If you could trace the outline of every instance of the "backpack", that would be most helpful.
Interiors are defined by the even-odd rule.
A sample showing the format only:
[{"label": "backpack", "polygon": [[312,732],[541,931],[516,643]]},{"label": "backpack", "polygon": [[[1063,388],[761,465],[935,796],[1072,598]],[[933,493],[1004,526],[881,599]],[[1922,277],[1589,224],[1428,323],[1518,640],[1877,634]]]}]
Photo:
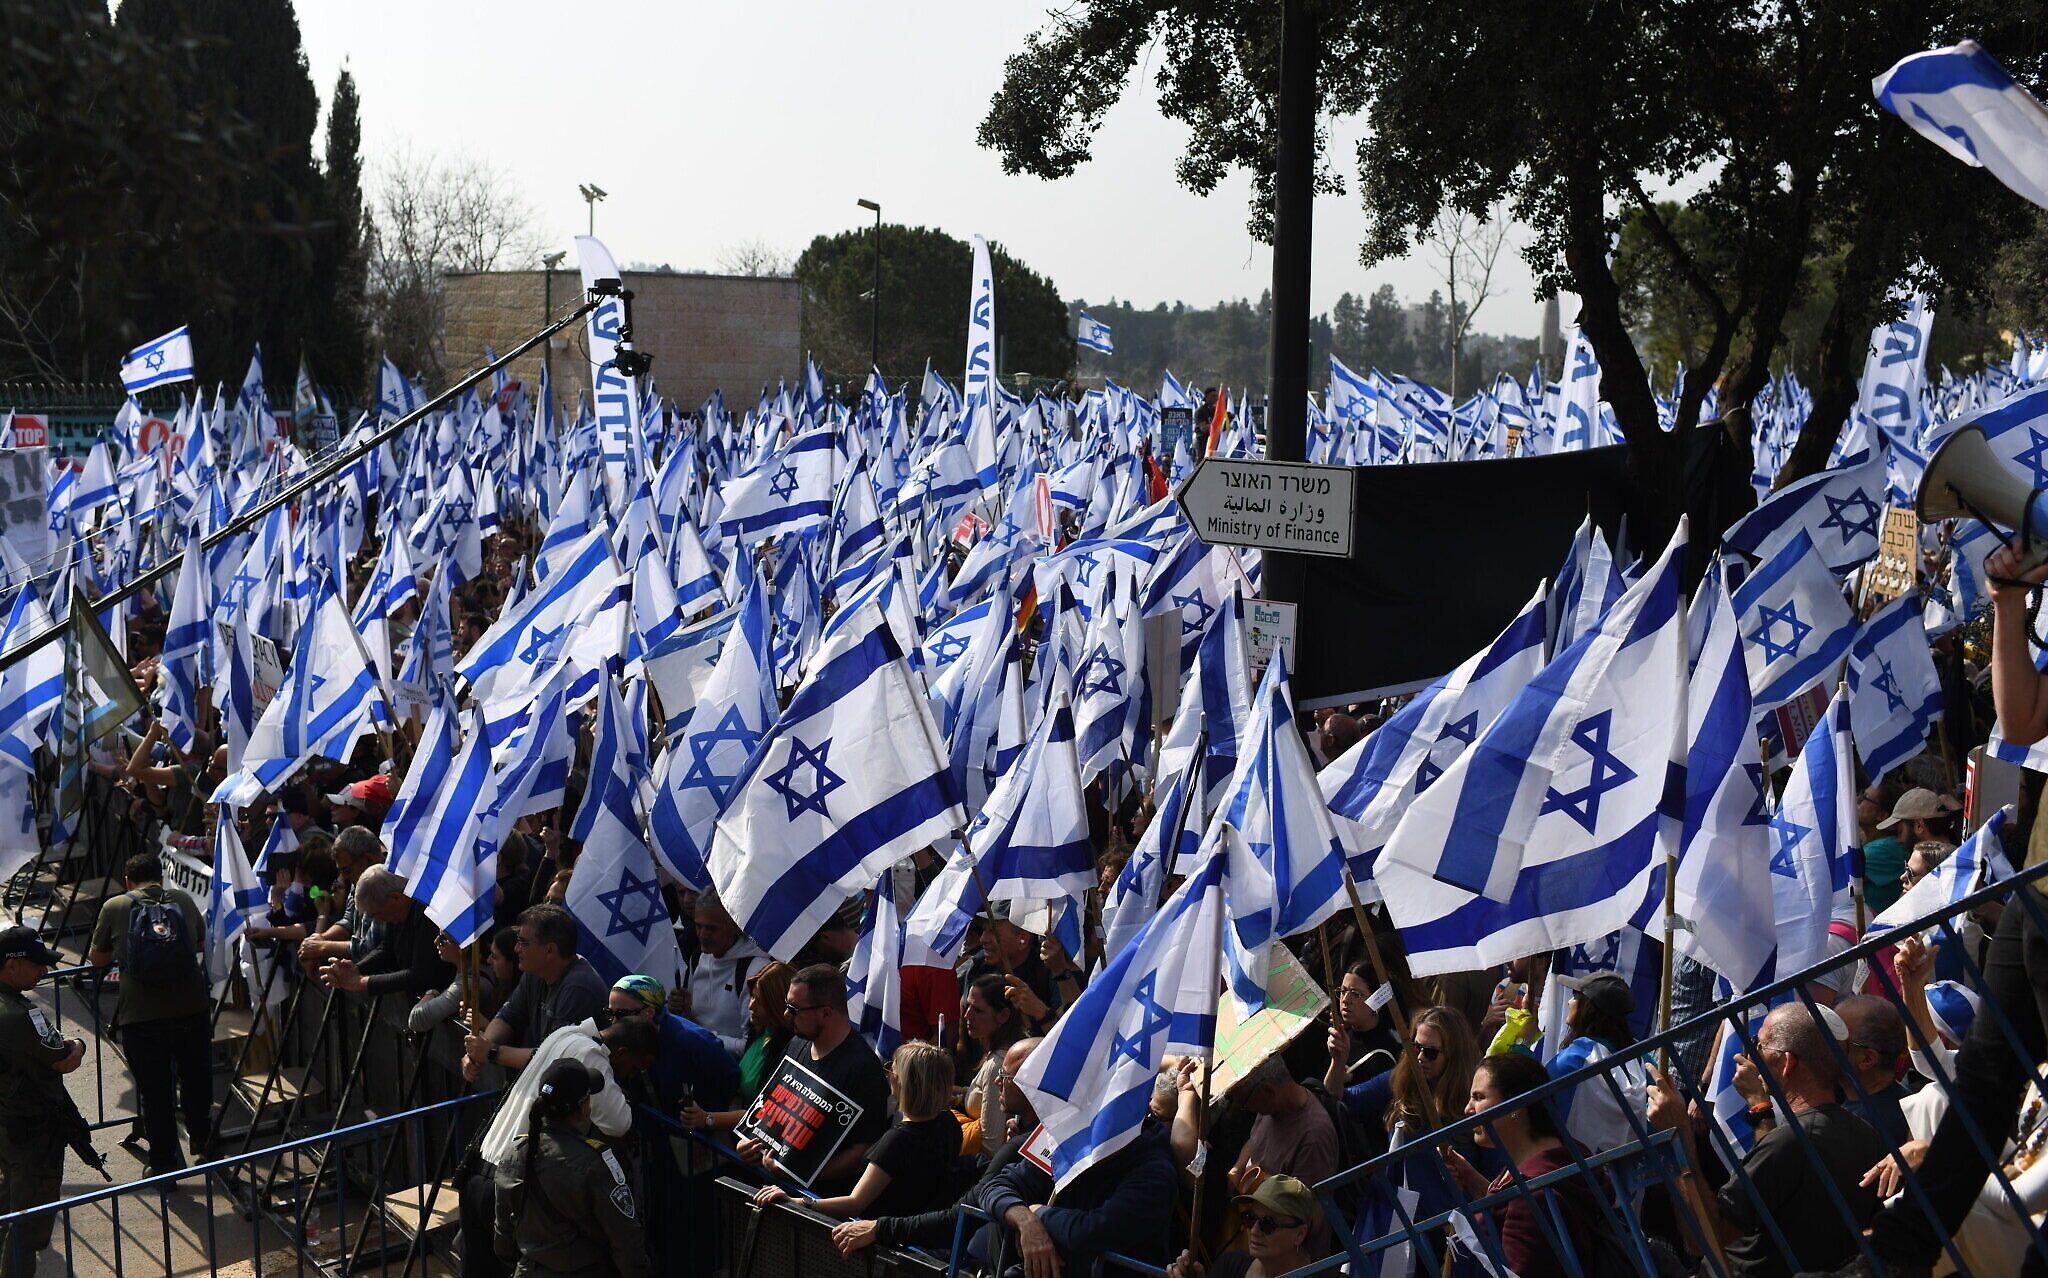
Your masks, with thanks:
[{"label": "backpack", "polygon": [[192,979],[197,973],[197,957],[185,914],[179,903],[167,897],[148,897],[137,894],[132,896],[127,931],[127,948],[123,960],[124,976],[147,985],[168,985]]}]

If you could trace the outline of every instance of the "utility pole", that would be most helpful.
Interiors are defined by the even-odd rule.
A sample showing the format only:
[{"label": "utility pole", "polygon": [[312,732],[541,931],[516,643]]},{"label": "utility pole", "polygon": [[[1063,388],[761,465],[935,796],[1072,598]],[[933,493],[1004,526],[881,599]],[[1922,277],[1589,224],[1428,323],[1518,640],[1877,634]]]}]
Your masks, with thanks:
[{"label": "utility pole", "polygon": [[[1270,387],[1266,426],[1266,455],[1271,461],[1306,461],[1306,402],[1309,380],[1311,246],[1316,106],[1314,30],[1303,0],[1283,0],[1277,116],[1278,143],[1275,168]],[[1304,593],[1304,563],[1297,553],[1266,551],[1264,562],[1264,596],[1277,602],[1300,603]]]},{"label": "utility pole", "polygon": [[882,226],[880,205],[876,202],[861,197],[857,202],[858,206],[874,212],[873,279],[871,297],[871,368],[878,371],[879,331],[879,297],[881,280],[882,250],[881,232]]}]

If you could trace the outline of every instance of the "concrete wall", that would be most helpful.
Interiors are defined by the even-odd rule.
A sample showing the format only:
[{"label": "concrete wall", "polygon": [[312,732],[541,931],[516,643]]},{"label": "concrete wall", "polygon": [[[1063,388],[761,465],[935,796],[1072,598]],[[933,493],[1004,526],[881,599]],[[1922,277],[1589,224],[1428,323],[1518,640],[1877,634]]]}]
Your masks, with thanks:
[{"label": "concrete wall", "polygon": [[[695,408],[715,389],[723,389],[729,405],[750,405],[763,385],[772,387],[779,377],[796,381],[802,370],[800,285],[788,278],[628,272],[624,282],[634,293],[635,343],[654,358],[652,376],[662,394],[686,408]],[[450,367],[471,367],[487,344],[502,352],[543,324],[548,273],[540,270],[448,275],[445,352]],[[585,339],[580,328],[555,338],[550,373],[560,402],[569,410],[590,385]],[[580,276],[572,269],[553,272],[553,307],[558,314],[580,298]],[[516,377],[537,385],[542,360],[538,349],[512,366]]]}]

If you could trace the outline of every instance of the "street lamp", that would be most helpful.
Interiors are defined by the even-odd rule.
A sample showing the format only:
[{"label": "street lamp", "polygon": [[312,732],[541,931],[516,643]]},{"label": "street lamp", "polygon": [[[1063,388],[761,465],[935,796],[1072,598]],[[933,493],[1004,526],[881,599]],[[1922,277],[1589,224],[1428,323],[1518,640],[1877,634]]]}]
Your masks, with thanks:
[{"label": "street lamp", "polygon": [[607,198],[607,192],[593,184],[579,184],[579,192],[586,201],[588,208],[588,223],[587,234],[594,236],[594,214],[595,204]]},{"label": "street lamp", "polygon": [[875,234],[873,284],[871,295],[871,367],[878,372],[879,324],[879,294],[881,279],[881,208],[878,203],[865,198],[857,199],[858,206],[873,212],[875,216],[874,233]]},{"label": "street lamp", "polygon": [[[552,278],[555,270],[567,256],[566,251],[559,251],[552,254],[544,255],[543,260],[545,270],[544,293],[544,323],[552,321]],[[542,344],[543,356],[543,379],[551,386],[551,351],[553,343],[552,339]]]}]

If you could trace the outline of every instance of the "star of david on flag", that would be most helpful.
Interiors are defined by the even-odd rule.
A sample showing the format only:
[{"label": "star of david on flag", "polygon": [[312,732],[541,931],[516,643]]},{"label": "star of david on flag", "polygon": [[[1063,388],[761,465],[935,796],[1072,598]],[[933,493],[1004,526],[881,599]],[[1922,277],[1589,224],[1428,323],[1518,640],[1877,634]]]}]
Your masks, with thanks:
[{"label": "star of david on flag", "polygon": [[1855,620],[1836,577],[1815,549],[1811,537],[1802,529],[1734,589],[1730,599],[1742,628],[1751,676],[1753,708],[1758,715],[1780,706],[1832,674],[1855,638]]},{"label": "star of david on flag", "polygon": [[1770,561],[1802,533],[1806,535],[1822,562],[1834,573],[1845,573],[1877,556],[1889,483],[1885,454],[1871,451],[1838,467],[1827,469],[1780,489],[1729,529],[1722,544],[1757,561]]},{"label": "star of david on flag", "polygon": [[600,680],[597,737],[600,748],[593,752],[590,791],[583,812],[591,813],[585,844],[573,870],[563,904],[577,920],[580,953],[608,984],[633,973],[645,973],[672,986],[683,965],[659,890],[655,861],[641,826],[634,797],[637,784],[627,750],[617,746],[627,739],[628,727],[615,683],[608,675]]},{"label": "star of david on flag", "polygon": [[1774,911],[1779,951],[1776,969],[1782,973],[1797,971],[1824,958],[1829,923],[1836,918],[1853,917],[1849,892],[1852,845],[1857,837],[1856,805],[1857,795],[1848,694],[1839,691],[1830,703],[1825,724],[1810,734],[1769,825],[1773,836],[1771,864]]},{"label": "star of david on flag", "polygon": [[885,867],[966,824],[943,747],[922,690],[912,676],[879,595],[869,595],[836,616],[801,684],[735,784],[713,833],[706,870],[735,921],[769,953],[788,962],[850,894],[869,888]]},{"label": "star of david on flag", "polygon": [[1219,989],[1218,921],[1223,910],[1223,858],[1211,855],[1083,990],[1018,1073],[1017,1080],[1051,1137],[1054,1181],[1057,1188],[1131,1142],[1142,1128],[1159,1060],[1171,1053],[1207,1056],[1213,1044]]},{"label": "star of david on flag", "polygon": [[[1687,634],[1678,591],[1686,528],[1683,522],[1661,559],[1624,592],[1597,627],[1576,639],[1514,696],[1500,715],[1427,791],[1412,800],[1382,852],[1378,869],[1384,898],[1413,953],[1425,953],[1445,943],[1506,951],[1508,956],[1576,944],[1616,931],[1641,913],[1662,856],[1660,827],[1669,779],[1686,728]],[[1409,891],[1408,884],[1433,881],[1440,890]]]},{"label": "star of david on flag", "polygon": [[1850,650],[1847,675],[1852,729],[1858,753],[1869,776],[1876,781],[1924,749],[1932,725],[1942,717],[1943,707],[1940,684],[1923,627],[1924,600],[1916,589],[1881,607],[1861,627]]}]

